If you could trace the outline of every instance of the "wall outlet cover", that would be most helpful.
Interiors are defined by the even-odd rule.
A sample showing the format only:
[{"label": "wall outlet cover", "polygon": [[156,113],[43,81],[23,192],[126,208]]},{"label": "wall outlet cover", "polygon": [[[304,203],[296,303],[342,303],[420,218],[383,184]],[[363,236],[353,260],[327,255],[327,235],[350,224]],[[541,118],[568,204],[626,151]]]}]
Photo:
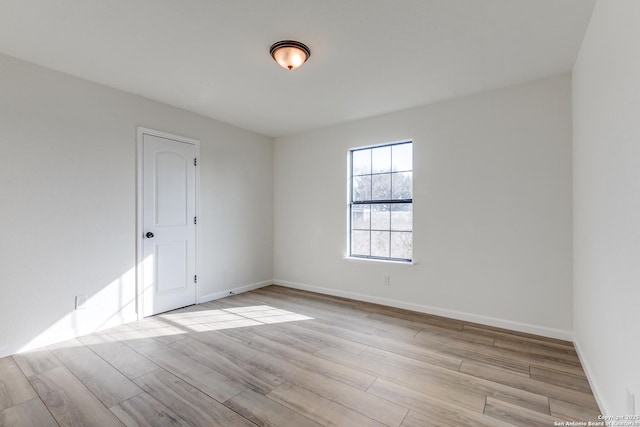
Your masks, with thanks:
[{"label": "wall outlet cover", "polygon": [[86,309],[87,299],[87,295],[79,295],[75,297],[75,309],[78,310],[82,309]]}]

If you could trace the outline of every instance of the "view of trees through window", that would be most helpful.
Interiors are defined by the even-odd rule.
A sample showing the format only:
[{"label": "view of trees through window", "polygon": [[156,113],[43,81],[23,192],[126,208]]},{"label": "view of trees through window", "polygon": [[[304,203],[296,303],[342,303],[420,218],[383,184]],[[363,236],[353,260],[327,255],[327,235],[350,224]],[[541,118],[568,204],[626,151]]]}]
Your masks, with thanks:
[{"label": "view of trees through window", "polygon": [[413,222],[412,193],[412,141],[352,150],[350,154],[350,183],[351,187],[350,198],[350,256],[403,261],[412,261],[412,226]]}]

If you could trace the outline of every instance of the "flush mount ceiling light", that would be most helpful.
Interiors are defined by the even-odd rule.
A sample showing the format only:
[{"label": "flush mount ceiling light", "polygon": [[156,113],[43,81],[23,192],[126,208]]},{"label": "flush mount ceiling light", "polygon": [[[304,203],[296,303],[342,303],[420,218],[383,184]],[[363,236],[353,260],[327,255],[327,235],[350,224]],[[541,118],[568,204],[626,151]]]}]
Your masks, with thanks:
[{"label": "flush mount ceiling light", "polygon": [[279,41],[273,44],[270,49],[270,53],[274,60],[283,68],[290,70],[298,68],[304,64],[310,56],[310,49],[302,43],[291,40],[282,40],[284,41]]}]

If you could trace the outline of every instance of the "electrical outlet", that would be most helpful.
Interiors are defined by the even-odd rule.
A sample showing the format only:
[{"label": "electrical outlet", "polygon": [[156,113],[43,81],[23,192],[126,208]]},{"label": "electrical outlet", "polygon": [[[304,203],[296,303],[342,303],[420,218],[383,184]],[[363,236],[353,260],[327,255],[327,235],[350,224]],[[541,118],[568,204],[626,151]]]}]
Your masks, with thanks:
[{"label": "electrical outlet", "polygon": [[79,295],[75,297],[75,309],[78,310],[82,309],[86,309],[87,297],[87,295]]},{"label": "electrical outlet", "polygon": [[384,278],[384,285],[386,286],[390,286],[390,275],[385,275]]}]

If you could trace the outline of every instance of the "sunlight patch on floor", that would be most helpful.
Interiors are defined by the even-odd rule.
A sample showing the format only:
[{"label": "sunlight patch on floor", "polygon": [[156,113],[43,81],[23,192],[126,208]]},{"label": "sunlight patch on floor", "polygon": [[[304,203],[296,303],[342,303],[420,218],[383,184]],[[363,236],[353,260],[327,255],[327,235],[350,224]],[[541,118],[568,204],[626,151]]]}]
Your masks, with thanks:
[{"label": "sunlight patch on floor", "polygon": [[151,328],[145,329],[145,336],[152,337],[173,335],[190,332],[202,332],[279,323],[306,320],[312,320],[312,317],[265,305],[238,307],[221,309],[173,312],[158,315],[149,319]]}]

